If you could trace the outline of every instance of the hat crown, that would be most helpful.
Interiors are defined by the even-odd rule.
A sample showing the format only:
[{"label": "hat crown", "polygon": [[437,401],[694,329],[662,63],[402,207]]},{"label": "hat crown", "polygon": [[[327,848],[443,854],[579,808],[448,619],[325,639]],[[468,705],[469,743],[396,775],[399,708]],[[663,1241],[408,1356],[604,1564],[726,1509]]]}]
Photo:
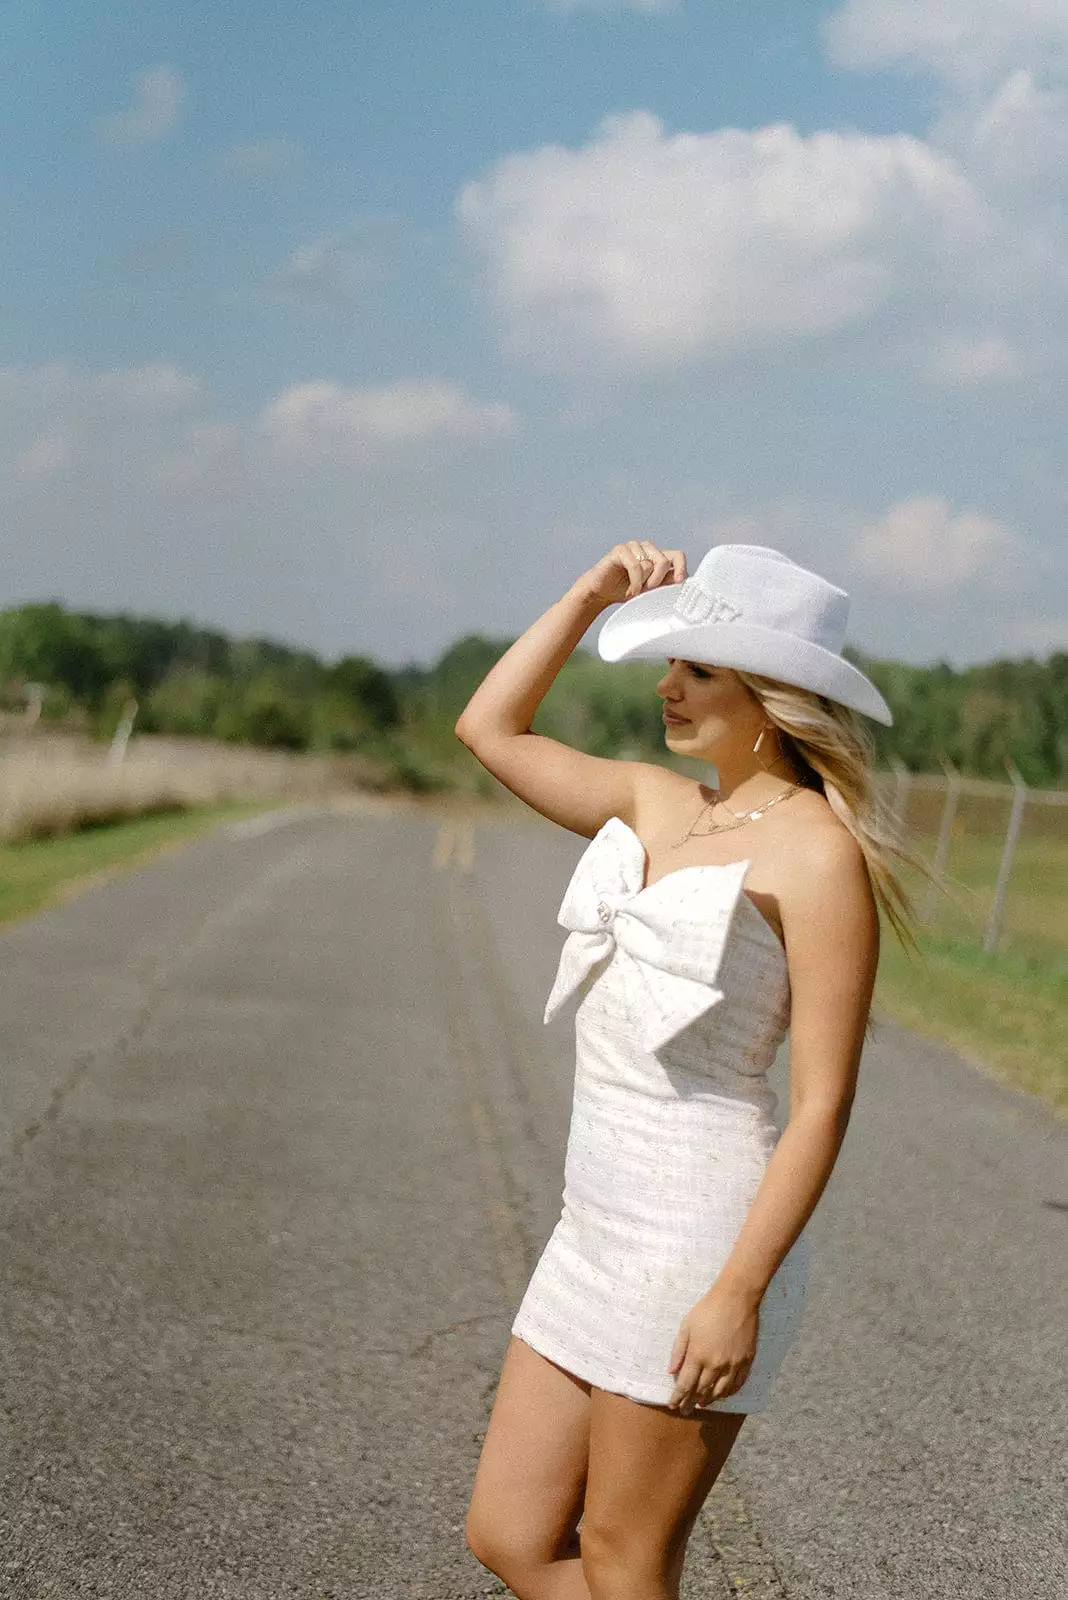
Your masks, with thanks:
[{"label": "hat crown", "polygon": [[722,544],[708,551],[692,574],[678,587],[673,608],[682,622],[694,625],[710,621],[741,621],[749,625],[787,633],[839,654],[845,641],[849,607],[849,594],[771,547],[742,544]]}]

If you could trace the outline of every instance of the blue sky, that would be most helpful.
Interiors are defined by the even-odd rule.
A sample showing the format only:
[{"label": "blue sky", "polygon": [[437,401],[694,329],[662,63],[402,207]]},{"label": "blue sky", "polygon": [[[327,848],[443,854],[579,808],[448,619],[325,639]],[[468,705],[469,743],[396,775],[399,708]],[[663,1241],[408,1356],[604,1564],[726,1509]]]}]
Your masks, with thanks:
[{"label": "blue sky", "polygon": [[0,605],[53,596],[78,607],[171,615],[391,662],[430,660],[463,632],[517,633],[615,541],[642,535],[698,561],[710,544],[737,538],[774,545],[850,590],[852,643],[902,660],[968,662],[1068,648],[1068,463],[1065,458],[1068,14],[1052,0],[850,0],[835,4],[628,0],[203,7],[75,1],[60,9],[24,4],[0,23],[8,80],[0,104],[4,246],[0,263],[0,447],[5,555]]}]

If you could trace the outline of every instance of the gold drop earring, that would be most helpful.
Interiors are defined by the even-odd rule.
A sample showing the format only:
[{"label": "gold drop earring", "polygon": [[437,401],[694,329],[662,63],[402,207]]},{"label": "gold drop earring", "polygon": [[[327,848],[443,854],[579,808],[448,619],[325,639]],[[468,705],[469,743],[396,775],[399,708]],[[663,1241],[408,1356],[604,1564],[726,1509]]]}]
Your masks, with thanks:
[{"label": "gold drop earring", "polygon": [[[753,747],[753,755],[759,755],[759,748],[764,741],[764,736],[772,725],[767,721],[756,736],[756,743]],[[767,762],[760,762],[767,774],[771,770],[771,766],[767,765]],[[773,766],[782,759],[782,755],[777,755],[771,765]]]}]

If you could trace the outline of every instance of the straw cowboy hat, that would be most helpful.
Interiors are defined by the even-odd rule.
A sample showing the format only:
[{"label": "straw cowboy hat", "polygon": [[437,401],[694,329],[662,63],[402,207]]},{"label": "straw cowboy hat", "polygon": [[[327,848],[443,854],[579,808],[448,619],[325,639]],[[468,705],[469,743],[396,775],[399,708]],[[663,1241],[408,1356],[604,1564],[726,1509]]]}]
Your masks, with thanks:
[{"label": "straw cowboy hat", "polygon": [[762,545],[721,544],[708,551],[694,572],[680,584],[665,584],[624,601],[602,624],[596,641],[600,657],[608,662],[673,657],[750,671],[819,693],[891,727],[894,716],[873,682],[841,656],[849,607],[849,594],[779,551]]}]

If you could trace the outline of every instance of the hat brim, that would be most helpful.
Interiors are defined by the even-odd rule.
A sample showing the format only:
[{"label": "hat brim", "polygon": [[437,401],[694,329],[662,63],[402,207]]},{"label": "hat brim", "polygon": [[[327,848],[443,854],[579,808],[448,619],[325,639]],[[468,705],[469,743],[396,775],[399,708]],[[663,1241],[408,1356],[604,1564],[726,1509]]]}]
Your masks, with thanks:
[{"label": "hat brim", "polygon": [[810,641],[738,620],[689,624],[681,622],[674,611],[673,584],[635,596],[603,623],[597,638],[598,654],[607,662],[673,657],[755,672],[816,693],[843,704],[887,726],[893,726],[893,716],[887,703],[870,679],[845,658]]}]

